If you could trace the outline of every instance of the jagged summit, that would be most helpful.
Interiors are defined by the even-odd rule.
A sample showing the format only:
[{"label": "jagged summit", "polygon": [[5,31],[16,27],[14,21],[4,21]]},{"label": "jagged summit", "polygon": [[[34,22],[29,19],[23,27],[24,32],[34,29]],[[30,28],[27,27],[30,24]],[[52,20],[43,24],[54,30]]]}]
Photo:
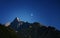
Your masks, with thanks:
[{"label": "jagged summit", "polygon": [[20,20],[18,19],[20,18],[16,17],[17,20]]},{"label": "jagged summit", "polygon": [[14,29],[17,30],[20,26],[21,25],[23,24],[23,21],[19,21],[21,20],[17,17],[11,22],[10,26]]},{"label": "jagged summit", "polygon": [[19,23],[20,20],[17,16],[14,20],[14,21],[18,21]]}]

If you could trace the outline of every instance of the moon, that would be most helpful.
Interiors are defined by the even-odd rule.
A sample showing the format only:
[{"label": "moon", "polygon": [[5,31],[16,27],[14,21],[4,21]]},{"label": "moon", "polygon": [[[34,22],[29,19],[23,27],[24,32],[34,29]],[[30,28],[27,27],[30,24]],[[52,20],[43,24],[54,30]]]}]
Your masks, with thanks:
[{"label": "moon", "polygon": [[31,18],[33,15],[33,13],[31,13]]}]

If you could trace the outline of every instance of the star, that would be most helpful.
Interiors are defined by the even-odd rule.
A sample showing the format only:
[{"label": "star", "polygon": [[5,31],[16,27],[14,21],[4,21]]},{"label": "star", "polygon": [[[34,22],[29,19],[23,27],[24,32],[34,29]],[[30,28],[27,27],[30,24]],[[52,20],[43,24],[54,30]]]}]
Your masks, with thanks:
[{"label": "star", "polygon": [[31,13],[31,18],[33,15],[33,13]]}]

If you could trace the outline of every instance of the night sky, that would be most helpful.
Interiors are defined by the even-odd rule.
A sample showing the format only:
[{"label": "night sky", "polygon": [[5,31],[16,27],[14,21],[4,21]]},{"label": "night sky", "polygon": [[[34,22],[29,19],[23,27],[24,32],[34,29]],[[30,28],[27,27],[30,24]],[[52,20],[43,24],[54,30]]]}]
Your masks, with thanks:
[{"label": "night sky", "polygon": [[15,17],[19,17],[21,21],[22,20],[23,21],[27,21],[31,23],[34,22],[38,22],[44,25],[49,26],[53,26],[60,30],[60,0],[0,0],[0,23],[5,24],[3,23],[12,22],[13,21]]}]

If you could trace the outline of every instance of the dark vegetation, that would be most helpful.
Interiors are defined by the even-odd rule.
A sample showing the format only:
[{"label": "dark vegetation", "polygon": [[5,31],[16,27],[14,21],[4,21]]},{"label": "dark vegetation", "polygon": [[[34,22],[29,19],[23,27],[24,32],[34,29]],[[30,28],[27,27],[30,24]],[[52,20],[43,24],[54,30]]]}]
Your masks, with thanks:
[{"label": "dark vegetation", "polygon": [[12,29],[8,27],[3,26],[5,25],[0,24],[0,38],[18,38],[18,37],[15,31]]},{"label": "dark vegetation", "polygon": [[[54,27],[48,26],[48,27],[41,25],[41,24],[36,22],[35,23],[28,23],[27,21],[26,23],[23,23],[23,25],[20,26],[18,29],[18,30],[17,29],[16,30],[13,27],[11,27],[11,25],[9,27],[6,27],[4,25],[0,24],[0,38],[60,38],[60,31],[56,29]],[[17,31],[17,32],[16,32]]]}]

